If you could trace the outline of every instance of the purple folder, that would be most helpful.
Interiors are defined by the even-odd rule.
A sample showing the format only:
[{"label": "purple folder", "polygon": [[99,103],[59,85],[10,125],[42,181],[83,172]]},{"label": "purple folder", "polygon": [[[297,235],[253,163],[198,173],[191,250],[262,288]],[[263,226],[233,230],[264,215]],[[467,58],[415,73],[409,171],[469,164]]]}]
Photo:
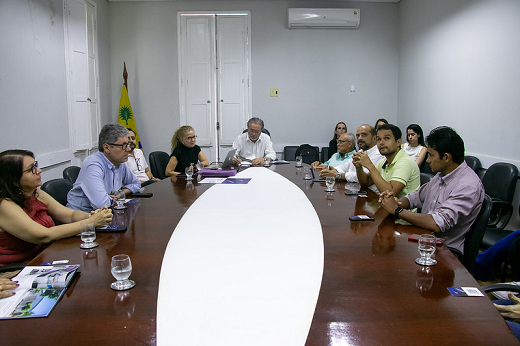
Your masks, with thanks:
[{"label": "purple folder", "polygon": [[224,177],[235,176],[236,174],[236,170],[215,170],[203,169],[199,172],[202,176],[211,177]]}]

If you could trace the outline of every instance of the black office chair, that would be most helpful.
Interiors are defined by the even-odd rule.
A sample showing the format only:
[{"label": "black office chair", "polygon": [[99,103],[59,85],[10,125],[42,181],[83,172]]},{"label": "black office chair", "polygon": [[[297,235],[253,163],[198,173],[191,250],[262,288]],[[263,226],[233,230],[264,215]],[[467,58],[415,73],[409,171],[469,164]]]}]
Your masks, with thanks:
[{"label": "black office chair", "polygon": [[509,163],[495,163],[489,167],[482,178],[482,182],[486,193],[493,199],[493,208],[488,225],[489,228],[494,228],[503,229],[509,221],[512,215],[513,209],[512,202],[518,179],[518,170],[517,166]]},{"label": "black office chair", "polygon": [[329,158],[329,148],[328,146],[326,147],[322,147],[321,150],[321,161],[322,163],[327,161]]},{"label": "black office chair", "polygon": [[289,161],[295,161],[296,153],[297,148],[298,150],[298,146],[285,146],[284,149],[284,160]]},{"label": "black office chair", "polygon": [[423,173],[422,171],[420,174],[420,185],[422,186],[424,184],[428,183],[433,177],[434,176],[428,173]]},{"label": "black office chair", "polygon": [[[270,133],[267,129],[263,128],[261,131],[263,132],[261,133],[264,133],[270,136],[271,137]],[[242,131],[244,132],[242,133],[246,133],[247,131],[247,129],[246,129]]]},{"label": "black office chair", "polygon": [[76,181],[80,171],[80,167],[76,166],[71,166],[64,169],[62,175],[63,173],[63,178],[68,180],[72,182],[74,184]]},{"label": "black office chair", "polygon": [[296,156],[302,156],[302,161],[307,164],[311,164],[312,162],[319,161],[319,147],[308,145],[310,144],[301,144],[296,151]]},{"label": "black office chair", "polygon": [[62,205],[66,206],[67,202],[67,194],[72,188],[74,184],[67,179],[57,179],[53,179],[46,182],[41,186],[41,190],[46,192]]},{"label": "black office chair", "polygon": [[425,159],[421,164],[419,168],[420,170],[420,172],[429,174],[433,176],[435,174],[432,170],[428,162],[426,162],[426,157]]},{"label": "black office chair", "polygon": [[473,170],[478,176],[482,166],[480,161],[477,157],[473,156],[465,156],[464,159],[468,166],[473,169]]},{"label": "black office chair", "polygon": [[160,151],[154,151],[149,154],[149,158],[150,168],[153,176],[162,179],[166,178],[165,170],[169,161],[170,157],[166,152]]},{"label": "black office chair", "polygon": [[481,242],[487,227],[487,223],[492,207],[492,199],[486,194],[479,213],[473,223],[469,232],[465,235],[464,250],[464,255],[457,249],[449,248],[458,258],[468,271],[471,267],[478,253]]}]

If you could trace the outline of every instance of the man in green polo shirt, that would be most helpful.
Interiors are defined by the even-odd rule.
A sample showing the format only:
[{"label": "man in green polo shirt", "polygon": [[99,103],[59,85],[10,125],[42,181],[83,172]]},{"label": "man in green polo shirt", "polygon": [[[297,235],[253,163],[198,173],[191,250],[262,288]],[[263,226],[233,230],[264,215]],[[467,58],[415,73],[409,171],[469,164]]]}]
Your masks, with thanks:
[{"label": "man in green polo shirt", "polygon": [[[417,164],[401,148],[401,131],[397,126],[390,124],[385,124],[378,127],[376,140],[379,151],[385,158],[380,160],[375,166],[364,152],[358,152],[353,155],[353,162],[356,168],[356,173],[360,184],[364,187],[375,185],[379,191],[392,191],[394,196],[400,198],[420,187],[420,173]],[[365,167],[369,172],[365,173],[362,167]]]}]

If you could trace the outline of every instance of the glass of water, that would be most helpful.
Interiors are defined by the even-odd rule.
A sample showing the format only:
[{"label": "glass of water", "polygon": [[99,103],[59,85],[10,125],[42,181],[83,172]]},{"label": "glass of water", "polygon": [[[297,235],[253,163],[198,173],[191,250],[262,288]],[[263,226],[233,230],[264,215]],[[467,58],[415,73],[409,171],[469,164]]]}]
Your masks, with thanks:
[{"label": "glass of water", "polygon": [[302,165],[303,160],[302,156],[296,156],[296,167],[301,167]]},{"label": "glass of water", "polygon": [[335,183],[335,177],[333,176],[327,176],[325,182],[327,187],[328,188],[324,190],[327,192],[333,192],[335,191],[333,187],[334,187]]},{"label": "glass of water", "polygon": [[204,164],[202,162],[198,162],[196,165],[197,171],[200,175],[200,171],[204,168]]},{"label": "glass of water", "polygon": [[436,249],[436,240],[434,235],[428,234],[424,234],[420,236],[418,244],[418,250],[421,256],[421,257],[416,259],[415,261],[417,264],[429,266],[437,264],[437,261],[431,258],[434,253]]},{"label": "glass of water", "polygon": [[124,203],[126,199],[126,195],[125,193],[122,189],[118,191],[117,192],[114,196],[114,201],[115,199],[116,204],[113,209],[120,210],[128,208],[124,205]]},{"label": "glass of water", "polygon": [[193,167],[194,169],[193,165],[189,165],[191,166],[185,168],[186,180],[190,180],[194,179],[192,177],[194,172]]},{"label": "glass of water", "polygon": [[117,281],[110,284],[110,286],[112,289],[120,291],[129,289],[135,286],[135,282],[128,279],[132,272],[132,265],[129,256],[125,254],[120,254],[112,257],[111,264],[111,272],[113,276]]},{"label": "glass of water", "polygon": [[96,239],[95,227],[93,222],[91,221],[85,221],[80,224],[81,226],[81,239],[83,242],[80,246],[80,248],[85,249],[90,249],[98,246],[99,244],[93,241]]}]

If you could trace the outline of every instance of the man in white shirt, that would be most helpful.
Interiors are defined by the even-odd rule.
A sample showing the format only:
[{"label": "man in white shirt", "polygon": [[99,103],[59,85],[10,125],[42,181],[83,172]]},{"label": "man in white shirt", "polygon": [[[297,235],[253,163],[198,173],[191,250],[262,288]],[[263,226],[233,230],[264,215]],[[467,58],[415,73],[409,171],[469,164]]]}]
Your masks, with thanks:
[{"label": "man in white shirt", "polygon": [[237,137],[233,144],[233,149],[237,149],[233,162],[236,164],[240,164],[242,160],[250,161],[253,166],[263,165],[264,160],[273,161],[276,157],[276,155],[269,135],[262,133],[264,126],[263,120],[256,118],[250,118],[247,124],[247,132],[243,133]]},{"label": "man in white shirt", "polygon": [[160,179],[153,177],[143,153],[141,150],[136,148],[136,137],[135,132],[130,128],[126,128],[129,130],[129,134],[130,146],[132,149],[128,156],[128,160],[126,164],[130,169],[134,175],[138,178],[142,185],[147,185],[155,181],[159,181]]},{"label": "man in white shirt", "polygon": [[[366,123],[357,128],[356,136],[358,149],[363,150],[368,156],[374,165],[384,157],[380,154],[376,144],[376,132],[374,128]],[[348,182],[358,182],[356,169],[351,158],[344,163],[331,169],[321,170],[320,177],[335,176],[337,180],[345,180]],[[368,174],[368,170],[366,170]]]}]

